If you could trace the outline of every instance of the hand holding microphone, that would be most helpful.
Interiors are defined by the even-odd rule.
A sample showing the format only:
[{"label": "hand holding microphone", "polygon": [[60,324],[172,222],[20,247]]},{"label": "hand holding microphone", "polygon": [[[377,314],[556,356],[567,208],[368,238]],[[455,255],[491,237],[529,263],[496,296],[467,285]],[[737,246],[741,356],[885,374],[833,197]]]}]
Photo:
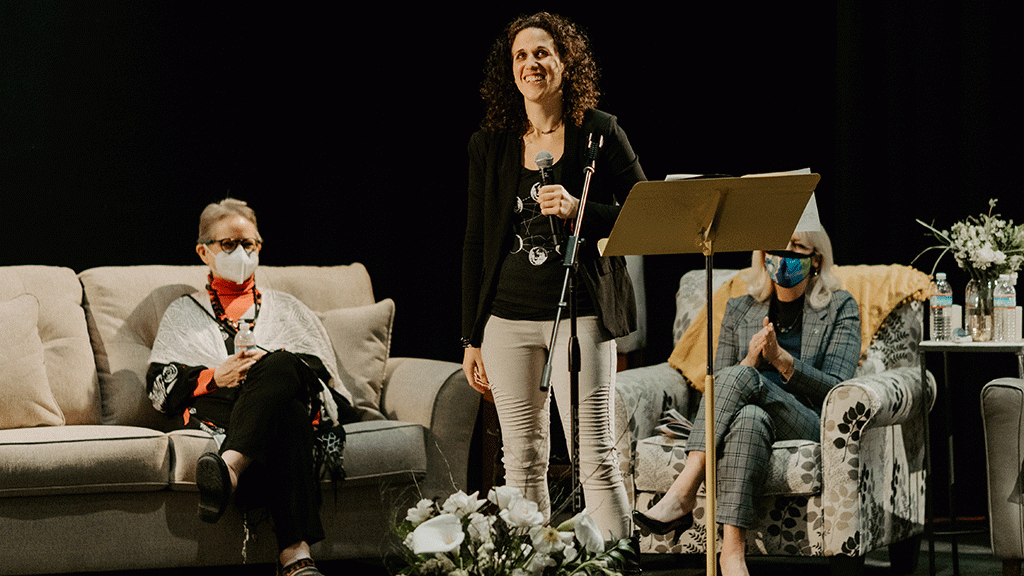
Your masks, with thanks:
[{"label": "hand holding microphone", "polygon": [[554,219],[555,215],[563,220],[575,218],[579,204],[579,200],[571,195],[560,185],[554,183],[552,173],[553,157],[549,151],[539,151],[535,158],[541,177],[541,187],[538,198],[542,214],[551,217],[552,232],[557,237],[557,229]]}]

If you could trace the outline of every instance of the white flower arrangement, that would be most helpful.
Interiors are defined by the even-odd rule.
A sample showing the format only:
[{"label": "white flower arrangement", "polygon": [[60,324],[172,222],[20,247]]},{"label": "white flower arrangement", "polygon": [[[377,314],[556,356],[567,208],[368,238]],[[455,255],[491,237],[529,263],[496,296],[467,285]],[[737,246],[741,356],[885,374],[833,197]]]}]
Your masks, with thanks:
[{"label": "white flower arrangement", "polygon": [[[491,490],[486,500],[460,491],[453,494],[440,506],[425,498],[408,510],[404,521],[398,527],[398,535],[404,539],[403,554],[406,565],[400,574],[408,576],[568,576],[577,574],[621,576],[621,568],[628,559],[636,559],[628,539],[622,539],[608,550],[595,522],[585,510],[556,528],[545,524],[537,504],[524,497],[519,489],[503,486]],[[488,515],[480,511],[486,507],[497,512]]]},{"label": "white flower arrangement", "polygon": [[927,248],[913,260],[915,261],[926,252],[936,249],[942,250],[932,270],[933,275],[939,261],[948,252],[952,252],[958,266],[975,279],[994,279],[1000,274],[1011,274],[1017,272],[1024,263],[1024,225],[1015,226],[1012,220],[1004,220],[992,212],[996,204],[996,199],[990,199],[988,214],[982,214],[977,217],[969,216],[965,220],[956,223],[947,231],[940,230],[919,220],[916,221],[926,227],[941,244]]}]

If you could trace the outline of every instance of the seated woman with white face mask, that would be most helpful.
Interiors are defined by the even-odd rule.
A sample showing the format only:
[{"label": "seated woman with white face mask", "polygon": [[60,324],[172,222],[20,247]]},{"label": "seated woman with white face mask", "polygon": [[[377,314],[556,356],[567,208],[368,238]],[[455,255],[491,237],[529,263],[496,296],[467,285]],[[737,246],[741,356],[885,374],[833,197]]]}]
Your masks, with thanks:
[{"label": "seated woman with white face mask", "polygon": [[[829,389],[852,377],[859,359],[861,342],[859,309],[851,293],[840,289],[838,279],[834,276],[831,244],[824,230],[794,233],[786,251],[753,253],[747,295],[729,300],[724,314],[715,361],[715,439],[718,457],[718,498],[716,518],[724,526],[720,563],[723,576],[745,576],[745,531],[755,523],[755,502],[766,483],[772,443],[782,440],[801,439],[820,441],[820,412]],[[702,397],[687,445],[686,465],[663,498],[645,513],[633,510],[633,520],[645,530],[660,534],[685,531],[692,526],[697,492],[706,475],[704,401]]]},{"label": "seated woman with white face mask", "polygon": [[[162,318],[150,359],[146,385],[154,406],[182,427],[209,431],[221,446],[220,453],[204,453],[195,466],[200,497],[199,515],[204,521],[216,523],[227,507],[236,488],[240,488],[236,501],[243,509],[268,507],[280,550],[278,573],[290,576],[320,575],[310,558],[309,545],[325,538],[320,517],[320,474],[324,470],[341,479],[342,424],[360,419],[344,386],[332,387],[327,383],[340,381],[329,336],[315,314],[290,294],[257,288],[256,273],[262,241],[257,229],[255,214],[243,201],[228,199],[208,206],[202,213],[196,252],[210,270],[206,294],[186,295],[171,303]],[[234,335],[249,326],[258,346],[235,351]]]}]

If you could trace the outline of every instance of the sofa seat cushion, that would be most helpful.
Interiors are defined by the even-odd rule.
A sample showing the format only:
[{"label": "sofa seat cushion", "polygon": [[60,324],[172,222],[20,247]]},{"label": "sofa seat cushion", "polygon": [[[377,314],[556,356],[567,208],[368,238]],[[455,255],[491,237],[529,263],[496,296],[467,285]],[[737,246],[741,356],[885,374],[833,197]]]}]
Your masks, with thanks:
[{"label": "sofa seat cushion", "polygon": [[426,431],[422,425],[398,421],[379,420],[360,422],[346,425],[346,446],[344,454],[344,464],[346,472],[346,482],[353,484],[376,484],[384,481],[393,482],[408,482],[414,478],[423,478],[427,472]]},{"label": "sofa seat cushion", "polygon": [[168,435],[173,456],[170,477],[170,487],[174,490],[197,491],[195,477],[195,464],[199,457],[208,452],[219,452],[219,447],[212,435],[204,431],[198,430],[185,429],[172,431]]},{"label": "sofa seat cushion", "polygon": [[[387,420],[375,420],[355,423],[346,425],[346,444],[344,452],[344,465],[346,473],[345,486],[386,483],[406,483],[425,476],[427,468],[426,431],[421,425]],[[218,450],[215,442],[207,432],[189,430],[179,430],[168,434],[174,456],[170,476],[172,490],[196,491],[195,466],[197,460],[203,453]]]},{"label": "sofa seat cushion", "polygon": [[[820,443],[808,440],[789,440],[774,443],[769,465],[769,476],[764,496],[803,495],[814,495],[821,492],[822,484]],[[684,440],[671,439],[660,435],[640,440],[637,446],[635,484],[638,491],[665,493],[684,467],[686,457]]]},{"label": "sofa seat cushion", "polygon": [[168,486],[171,458],[167,435],[150,429],[124,426],[82,425],[0,430],[0,497],[54,495],[161,490]]}]

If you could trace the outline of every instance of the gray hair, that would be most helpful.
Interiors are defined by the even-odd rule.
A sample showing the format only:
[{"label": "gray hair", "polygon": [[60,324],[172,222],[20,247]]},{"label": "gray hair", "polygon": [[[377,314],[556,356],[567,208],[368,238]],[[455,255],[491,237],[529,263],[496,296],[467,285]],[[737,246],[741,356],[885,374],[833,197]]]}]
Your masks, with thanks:
[{"label": "gray hair", "polygon": [[[820,256],[821,262],[816,274],[811,277],[807,290],[808,300],[812,307],[816,309],[822,309],[830,303],[832,293],[840,288],[840,282],[833,272],[834,263],[832,246],[829,237],[825,230],[810,232],[798,232],[792,235],[813,249],[813,254]],[[759,301],[763,302],[771,296],[774,291],[774,284],[769,277],[764,264],[764,251],[755,251],[752,256],[752,268],[749,275],[746,279],[749,294]]]},{"label": "gray hair", "polygon": [[214,225],[225,218],[233,216],[241,216],[252,223],[257,229],[257,235],[256,240],[262,242],[258,229],[255,213],[244,201],[231,198],[227,198],[219,202],[207,205],[200,216],[198,244],[205,244],[216,240],[211,237],[211,230]]}]

